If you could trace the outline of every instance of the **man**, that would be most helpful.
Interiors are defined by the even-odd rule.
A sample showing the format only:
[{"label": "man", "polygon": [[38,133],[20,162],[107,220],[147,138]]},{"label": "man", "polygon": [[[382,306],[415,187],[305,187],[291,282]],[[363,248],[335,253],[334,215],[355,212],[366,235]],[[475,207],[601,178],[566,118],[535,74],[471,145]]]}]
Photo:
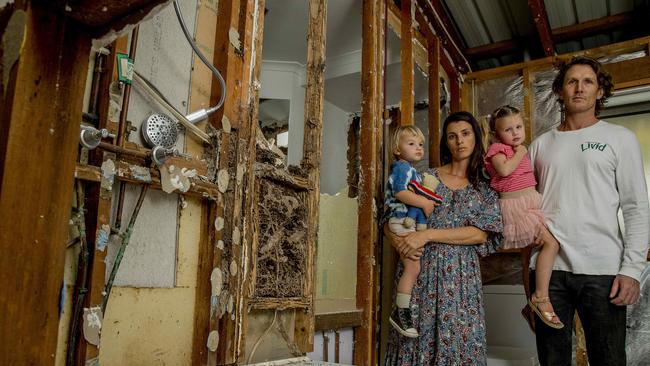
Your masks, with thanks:
[{"label": "man", "polygon": [[[558,330],[546,326],[536,318],[536,335],[538,355],[542,365],[571,365],[573,316],[576,310],[584,327],[589,365],[625,365],[626,306],[637,302],[640,292],[639,277],[646,264],[649,238],[649,219],[648,196],[639,143],[634,134],[626,128],[608,123],[596,118],[612,91],[611,77],[596,60],[584,57],[576,57],[561,66],[553,84],[553,89],[562,108],[562,120],[559,126],[537,138],[530,146],[530,155],[538,181],[538,188],[543,197],[542,206],[549,229],[560,244],[560,252],[556,258],[550,284],[550,299],[556,313],[566,326]],[[617,218],[619,207],[622,211],[626,235],[621,234]],[[530,285],[534,284],[534,273]],[[534,267],[535,258],[530,260]]]}]

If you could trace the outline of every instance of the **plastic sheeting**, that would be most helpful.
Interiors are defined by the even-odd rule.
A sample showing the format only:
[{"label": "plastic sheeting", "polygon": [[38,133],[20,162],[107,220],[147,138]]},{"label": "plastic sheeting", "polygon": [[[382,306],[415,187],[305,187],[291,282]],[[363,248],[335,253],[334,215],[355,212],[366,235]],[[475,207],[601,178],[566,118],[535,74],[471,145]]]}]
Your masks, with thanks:
[{"label": "plastic sheeting", "polygon": [[497,108],[503,105],[508,104],[523,110],[523,79],[521,76],[514,75],[505,77],[492,79],[476,82],[473,90],[474,112],[477,117],[481,117],[489,115]]},{"label": "plastic sheeting", "polygon": [[[523,77],[516,75],[474,82],[472,92],[472,98],[474,105],[473,111],[478,118],[487,116],[500,106],[508,104],[523,110],[524,106],[524,100]],[[532,75],[532,101],[534,106],[533,127],[533,138],[549,130],[561,122],[561,110],[557,98],[552,89],[552,83],[558,72],[550,65],[548,69],[535,71]],[[604,64],[620,62],[646,56],[647,51],[636,52],[599,58],[598,60]]]},{"label": "plastic sheeting", "polygon": [[650,365],[650,263],[644,271],[640,279],[641,287],[641,297],[635,305],[628,306],[627,317],[626,352],[627,354],[627,365]]}]

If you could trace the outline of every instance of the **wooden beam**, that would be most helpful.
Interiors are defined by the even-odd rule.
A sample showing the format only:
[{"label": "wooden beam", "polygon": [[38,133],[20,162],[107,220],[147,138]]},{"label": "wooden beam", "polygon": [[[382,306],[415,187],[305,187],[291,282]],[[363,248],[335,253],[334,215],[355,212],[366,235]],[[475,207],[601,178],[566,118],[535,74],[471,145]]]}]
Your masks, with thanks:
[{"label": "wooden beam", "polygon": [[596,58],[644,50],[648,50],[650,42],[650,36],[608,45],[592,49],[579,51],[541,59],[520,63],[508,65],[496,68],[472,72],[465,75],[465,80],[486,80],[519,72],[525,68],[531,68],[531,70],[550,68],[556,62],[560,60],[569,60],[572,56],[581,55]]},{"label": "wooden beam", "polygon": [[529,69],[524,69],[522,74],[523,84],[524,116],[528,116],[528,123],[525,124],[525,128],[526,138],[525,143],[529,144],[535,136],[533,136],[535,129],[535,116],[534,99],[533,76]]},{"label": "wooden beam", "polygon": [[99,0],[81,0],[69,5],[68,1],[62,0],[52,0],[50,6],[60,14],[73,19],[82,24],[86,25],[91,28],[97,29],[99,32],[93,35],[101,36],[104,32],[103,29],[121,29],[124,25],[137,23],[150,13],[152,9],[168,0],[133,0],[125,1]]},{"label": "wooden beam", "polygon": [[414,33],[413,29],[414,15],[414,4],[412,0],[401,0],[401,45],[400,49],[401,67],[401,90],[400,109],[402,118],[400,119],[401,125],[414,125],[414,73],[413,50],[413,43]]},{"label": "wooden beam", "polygon": [[[471,67],[463,54],[464,46],[461,38],[457,33],[443,6],[440,1],[424,0],[416,0],[427,21],[426,22],[431,29],[433,33],[439,37],[443,49],[447,51],[451,57],[455,66],[459,72],[464,73],[471,71]],[[426,26],[421,23],[420,26]]]},{"label": "wooden beam", "polygon": [[[564,42],[581,38],[617,29],[624,26],[628,27],[632,24],[638,23],[644,20],[639,13],[631,12],[628,12],[600,18],[573,25],[552,29],[551,33],[551,37],[554,43]],[[515,38],[487,44],[466,49],[464,53],[469,58],[473,60],[478,60],[498,56],[504,54],[510,54],[520,50],[525,43],[529,42],[529,38]]]},{"label": "wooden beam", "polygon": [[358,310],[352,310],[354,311],[338,312],[316,314],[315,331],[327,331],[348,328],[353,328],[361,325],[362,315],[362,311]]},{"label": "wooden beam", "polygon": [[545,56],[551,56],[555,53],[550,24],[549,23],[548,16],[545,7],[544,0],[528,0],[528,4],[530,12],[534,20],[540,39],[541,44],[543,48]]},{"label": "wooden beam", "polygon": [[556,28],[552,30],[552,37],[555,42],[563,42],[581,38],[625,27],[629,28],[632,24],[636,24],[645,20],[643,16],[644,12],[637,12],[632,11],[599,18],[572,25]]},{"label": "wooden beam", "polygon": [[[12,33],[11,41],[15,42],[18,53],[5,70],[8,77],[4,83],[4,92],[0,110],[0,128],[3,135],[0,139],[0,285],[0,365],[53,365],[56,352],[59,321],[59,305],[64,266],[64,251],[68,236],[74,168],[77,155],[84,89],[87,73],[91,41],[90,36],[73,22],[51,11],[39,2],[16,1],[11,9],[11,16],[23,33]],[[0,31],[5,37],[7,29],[3,27]]]},{"label": "wooden beam", "polygon": [[[86,202],[87,218],[86,223],[88,248],[91,250],[90,271],[88,278],[88,290],[85,307],[101,306],[103,298],[103,293],[106,281],[106,264],[105,260],[108,250],[98,250],[96,240],[98,231],[103,229],[103,225],[110,225],[110,216],[112,204],[112,192],[103,191],[98,183],[93,185],[87,185],[86,194]],[[106,58],[106,64],[101,78],[100,91],[108,91],[113,80],[117,80],[117,69],[116,56],[117,52],[126,53],[128,48],[128,35],[116,39],[108,48],[111,52]],[[77,351],[77,364],[84,364],[88,360],[98,357],[99,353],[98,347],[85,341],[79,327],[77,337],[79,341]],[[99,117],[99,123],[98,128],[110,128],[111,123],[117,125],[116,121],[110,121],[108,117],[110,101],[109,93],[100,92],[97,113]],[[89,152],[89,164],[98,167],[108,158],[115,160],[115,154],[107,153],[100,149]],[[75,170],[75,178],[84,179],[82,170],[77,166]],[[101,170],[97,167],[93,174],[97,174],[101,181]]]},{"label": "wooden beam", "polygon": [[376,304],[380,301],[378,290],[379,286],[377,265],[380,237],[377,212],[381,201],[380,193],[381,175],[381,153],[383,125],[382,119],[384,104],[383,82],[384,76],[383,67],[385,48],[385,0],[363,0],[362,37],[362,109],[360,131],[360,174],[359,207],[368,208],[359,210],[358,218],[357,283],[356,291],[357,307],[363,311],[361,326],[355,329],[354,335],[355,343],[353,359],[355,365],[368,366],[377,364],[377,334],[376,330],[378,315]]},{"label": "wooden beam", "polygon": [[[195,319],[195,325],[201,327],[194,336],[196,346],[216,331],[219,339],[216,350],[209,348],[205,357],[194,357],[193,362],[210,365],[242,363],[244,355],[246,313],[244,296],[246,289],[245,277],[249,270],[245,265],[250,264],[248,240],[251,235],[251,224],[242,220],[242,209],[250,208],[249,194],[244,198],[244,188],[249,186],[253,173],[252,164],[255,158],[254,150],[251,146],[253,117],[251,113],[252,101],[252,70],[255,60],[252,56],[256,51],[253,33],[262,35],[262,30],[252,31],[263,8],[263,0],[219,1],[213,59],[216,67],[220,70],[226,81],[226,100],[223,107],[208,120],[215,128],[220,129],[221,138],[218,154],[218,170],[229,172],[228,191],[217,194],[216,201],[211,202],[209,209],[208,247],[212,250],[212,263],[201,263],[206,266],[199,274],[199,282],[197,292],[197,311],[204,312]],[[215,298],[208,273],[216,269],[228,268],[234,262],[239,270],[224,281],[220,294],[232,296],[233,304],[226,313],[219,312],[219,305],[209,300]],[[215,105],[223,92],[217,82],[212,82],[210,105]],[[214,226],[215,219],[224,219],[224,226],[218,230]],[[196,320],[205,320],[206,314],[209,319],[207,330],[204,324],[196,324]],[[220,240],[230,244],[223,249],[215,244]],[[234,130],[222,127],[228,124],[222,122],[226,117]],[[245,175],[238,179],[236,173],[242,169]],[[253,195],[253,187],[248,190]]]},{"label": "wooden beam", "polygon": [[615,88],[615,89],[619,89],[650,84],[650,56],[645,56],[645,57],[622,61],[617,63],[605,64],[604,67],[612,76]]},{"label": "wooden beam", "polygon": [[320,175],[324,101],[324,80],[327,7],[327,0],[309,0],[309,18],[307,38],[307,52],[304,132],[302,168],[307,172],[308,178],[314,189],[309,192],[307,198],[308,217],[307,222],[308,231],[307,236],[305,293],[309,301],[309,308],[304,311],[297,311],[296,316],[294,338],[299,349],[303,352],[312,352],[315,326],[314,307],[315,288],[314,283],[315,259],[318,236],[320,189]]},{"label": "wooden beam", "polygon": [[506,54],[513,53],[520,50],[521,46],[524,44],[521,39],[510,39],[491,43],[466,49],[464,54],[469,58],[473,60],[478,60],[493,57],[497,57]]},{"label": "wooden beam", "polygon": [[[420,31],[414,29],[413,50],[413,55],[415,63],[422,73],[426,76],[428,71],[427,60],[426,39]],[[401,11],[393,1],[387,1],[387,22],[390,29],[401,39]],[[418,15],[416,11],[416,20]]]},{"label": "wooden beam", "polygon": [[459,74],[456,68],[454,68],[450,60],[442,54],[440,58],[443,69],[447,74],[449,80],[450,96],[450,108],[452,113],[460,110],[461,101],[460,86]]},{"label": "wooden beam", "polygon": [[427,33],[429,64],[428,92],[429,96],[428,116],[429,118],[428,130],[429,142],[429,167],[436,167],[440,166],[440,131],[441,127],[440,110],[440,52],[439,41],[437,37],[431,33]]}]

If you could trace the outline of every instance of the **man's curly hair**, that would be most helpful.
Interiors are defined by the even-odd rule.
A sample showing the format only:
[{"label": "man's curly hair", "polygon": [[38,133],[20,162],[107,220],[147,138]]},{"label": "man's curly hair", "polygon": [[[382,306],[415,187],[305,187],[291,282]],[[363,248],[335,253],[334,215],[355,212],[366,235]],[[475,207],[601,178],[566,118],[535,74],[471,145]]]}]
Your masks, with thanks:
[{"label": "man's curly hair", "polygon": [[553,90],[556,95],[563,111],[564,111],[564,104],[560,97],[563,87],[566,74],[569,69],[570,68],[575,65],[585,65],[590,66],[597,76],[598,87],[603,90],[603,94],[602,98],[598,99],[595,108],[595,114],[598,115],[600,111],[604,109],[607,99],[612,95],[613,85],[612,77],[603,67],[601,63],[594,59],[583,56],[575,56],[570,61],[561,63],[558,67],[558,73],[555,78],[553,84]]}]

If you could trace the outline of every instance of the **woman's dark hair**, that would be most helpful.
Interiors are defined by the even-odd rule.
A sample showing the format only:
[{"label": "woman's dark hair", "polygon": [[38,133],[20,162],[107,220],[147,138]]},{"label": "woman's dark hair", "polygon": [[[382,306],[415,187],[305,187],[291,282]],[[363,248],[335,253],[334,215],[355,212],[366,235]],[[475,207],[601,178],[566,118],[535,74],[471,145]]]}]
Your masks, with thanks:
[{"label": "woman's dark hair", "polygon": [[452,160],[452,155],[447,143],[447,129],[450,123],[465,121],[471,125],[475,138],[475,144],[474,149],[470,157],[470,161],[468,167],[467,176],[470,183],[476,188],[478,188],[478,183],[486,179],[483,173],[484,169],[484,162],[483,158],[485,154],[482,135],[483,131],[475,117],[470,112],[461,111],[450,114],[445,120],[442,129],[440,145],[440,159],[441,165],[449,164]]},{"label": "woman's dark hair", "polygon": [[589,65],[597,76],[598,87],[603,90],[603,94],[602,98],[598,99],[595,108],[595,114],[598,115],[601,110],[605,107],[606,100],[612,95],[613,83],[611,75],[604,69],[601,63],[594,59],[583,56],[575,56],[570,61],[561,63],[558,68],[558,73],[555,78],[553,84],[553,91],[557,96],[562,109],[564,112],[564,104],[560,97],[564,85],[564,81],[567,72],[573,65]]}]

